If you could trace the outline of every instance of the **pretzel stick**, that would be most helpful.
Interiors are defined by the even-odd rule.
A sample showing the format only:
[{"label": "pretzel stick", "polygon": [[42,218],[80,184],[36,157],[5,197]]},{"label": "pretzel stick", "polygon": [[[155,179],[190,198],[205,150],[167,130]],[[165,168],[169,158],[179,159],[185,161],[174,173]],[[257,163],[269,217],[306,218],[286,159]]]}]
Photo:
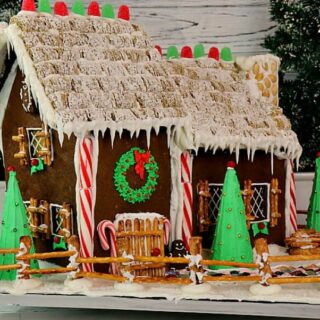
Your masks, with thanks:
[{"label": "pretzel stick", "polygon": [[30,254],[26,254],[20,257],[19,256],[19,260],[28,260],[32,259],[37,260],[44,260],[52,258],[56,258],[69,257],[75,254],[75,252],[73,251],[67,251],[63,252],[56,252],[40,253]]},{"label": "pretzel stick", "polygon": [[[159,222],[158,218],[155,218],[153,221],[154,242],[153,250],[155,248],[159,248],[159,236],[163,233],[159,231]],[[156,276],[156,277],[160,276],[159,269],[155,268],[154,271],[154,276]]]},{"label": "pretzel stick", "polygon": [[138,265],[129,266],[125,269],[129,271],[143,270],[147,270],[153,268],[161,268],[165,266],[165,264],[159,263],[150,263],[146,264]]},{"label": "pretzel stick", "polygon": [[126,258],[122,257],[94,257],[82,258],[80,257],[76,259],[77,264],[78,263],[93,263],[97,264],[112,263],[126,263],[131,262],[131,259]]},{"label": "pretzel stick", "polygon": [[22,267],[20,264],[12,264],[10,265],[2,265],[0,266],[0,270],[16,270]]},{"label": "pretzel stick", "polygon": [[32,269],[34,270],[28,269],[23,272],[23,274],[31,275],[32,274],[50,274],[65,273],[78,270],[74,267],[66,267],[64,268],[57,268],[39,269]]},{"label": "pretzel stick", "polygon": [[145,277],[138,277],[140,278],[135,278],[134,281],[136,283],[152,283],[171,284],[190,284],[192,281],[188,278],[173,278],[155,277],[149,277],[143,278]]},{"label": "pretzel stick", "polygon": [[269,261],[272,262],[278,262],[293,261],[297,261],[304,260],[302,261],[315,260],[320,260],[320,255],[318,254],[316,255],[304,255],[286,256],[269,256]]},{"label": "pretzel stick", "polygon": [[124,282],[128,280],[125,277],[116,275],[100,273],[96,272],[80,272],[78,273],[77,274],[77,278],[85,277],[88,278],[95,278],[109,280],[113,281]]},{"label": "pretzel stick", "polygon": [[269,278],[267,281],[268,284],[285,284],[304,283],[320,283],[320,278],[319,276],[317,277],[289,277],[273,278]]},{"label": "pretzel stick", "polygon": [[0,249],[0,254],[17,254],[19,251],[19,249]]},{"label": "pretzel stick", "polygon": [[229,276],[225,275],[227,276],[205,276],[203,277],[203,281],[207,282],[208,281],[224,281],[233,282],[239,281],[244,282],[248,281],[249,282],[251,281],[256,282],[261,280],[261,276]]}]

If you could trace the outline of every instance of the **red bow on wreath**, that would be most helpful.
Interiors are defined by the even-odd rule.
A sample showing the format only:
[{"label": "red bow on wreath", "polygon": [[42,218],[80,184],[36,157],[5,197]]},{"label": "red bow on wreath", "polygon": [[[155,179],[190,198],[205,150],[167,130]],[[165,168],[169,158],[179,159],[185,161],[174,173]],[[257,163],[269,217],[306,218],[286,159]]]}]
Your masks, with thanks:
[{"label": "red bow on wreath", "polygon": [[135,162],[136,162],[135,168],[135,172],[139,175],[141,180],[144,180],[144,164],[149,163],[150,155],[150,151],[146,151],[145,153],[140,153],[139,151],[135,150],[134,153]]}]

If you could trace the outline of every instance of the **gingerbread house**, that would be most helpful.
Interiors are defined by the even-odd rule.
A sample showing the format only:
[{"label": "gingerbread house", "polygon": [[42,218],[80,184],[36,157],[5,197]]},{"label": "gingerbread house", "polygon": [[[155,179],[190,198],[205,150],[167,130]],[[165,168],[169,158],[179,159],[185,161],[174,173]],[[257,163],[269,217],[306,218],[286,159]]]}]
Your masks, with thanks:
[{"label": "gingerbread house", "polygon": [[117,214],[154,212],[171,221],[170,240],[182,239],[187,243],[190,236],[200,234],[209,237],[213,232],[224,174],[226,161],[232,158],[237,162],[237,171],[243,191],[249,221],[270,221],[270,241],[281,243],[294,225],[290,220],[290,162],[300,157],[301,148],[288,120],[278,106],[277,94],[279,60],[271,55],[238,58],[229,62],[206,57],[198,58],[164,59],[141,27],[123,19],[111,19],[94,16],[63,16],[30,12],[22,12],[12,19],[6,31],[7,40],[17,59],[2,90],[1,127],[5,165],[15,165],[20,182],[20,187],[28,209],[32,230],[39,250],[52,244],[52,234],[66,237],[74,233],[79,234],[83,256],[106,255],[100,243],[96,226],[104,220],[115,221]]}]

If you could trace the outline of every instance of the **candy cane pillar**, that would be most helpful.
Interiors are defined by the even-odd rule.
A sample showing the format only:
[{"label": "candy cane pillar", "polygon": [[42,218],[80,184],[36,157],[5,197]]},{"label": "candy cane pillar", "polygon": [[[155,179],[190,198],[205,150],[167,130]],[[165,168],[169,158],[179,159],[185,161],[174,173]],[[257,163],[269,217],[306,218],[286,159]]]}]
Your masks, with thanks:
[{"label": "candy cane pillar", "polygon": [[[80,242],[80,253],[81,257],[92,257],[94,253],[94,244],[93,240],[94,234],[94,215],[95,193],[95,183],[96,167],[94,159],[94,138],[88,136],[82,139],[78,139],[76,147],[76,158],[77,186],[77,201],[78,223],[78,227]],[[84,271],[89,272],[93,271],[93,264],[83,264],[82,266]]]},{"label": "candy cane pillar", "polygon": [[193,226],[192,225],[192,214],[193,198],[191,178],[192,168],[192,158],[191,154],[187,151],[186,151],[181,154],[181,181],[183,192],[183,205],[182,228],[182,239],[184,243],[187,250],[189,250],[189,241],[192,235]]},{"label": "candy cane pillar", "polygon": [[286,236],[290,236],[293,233],[298,230],[297,224],[297,220],[296,197],[296,191],[294,178],[293,161],[291,160],[287,160],[286,163],[286,171],[287,169],[286,176]]}]

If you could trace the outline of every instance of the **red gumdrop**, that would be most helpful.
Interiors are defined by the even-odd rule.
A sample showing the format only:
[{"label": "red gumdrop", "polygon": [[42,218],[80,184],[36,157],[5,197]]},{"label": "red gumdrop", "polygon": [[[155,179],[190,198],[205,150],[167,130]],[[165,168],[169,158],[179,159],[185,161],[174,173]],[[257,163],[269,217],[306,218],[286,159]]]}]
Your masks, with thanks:
[{"label": "red gumdrop", "polygon": [[263,222],[259,222],[261,223],[258,223],[258,228],[259,230],[263,230],[265,228],[265,224]]},{"label": "red gumdrop", "polygon": [[34,166],[38,166],[39,162],[39,160],[35,158],[31,160],[31,165]]},{"label": "red gumdrop", "polygon": [[159,248],[155,247],[157,248],[153,248],[152,255],[153,256],[158,257],[156,256],[160,256],[161,252]]},{"label": "red gumdrop", "polygon": [[320,156],[320,151],[317,151],[316,156],[316,158],[319,158]]},{"label": "red gumdrop", "polygon": [[23,0],[21,10],[24,11],[31,11],[35,12],[36,10],[35,1],[33,0]]},{"label": "red gumdrop", "polygon": [[69,12],[68,14],[68,9],[66,3],[62,1],[59,1],[54,4],[54,13],[55,15],[64,16],[68,16]]},{"label": "red gumdrop", "polygon": [[155,49],[157,49],[161,56],[163,56],[162,49],[159,45],[155,45]]},{"label": "red gumdrop", "polygon": [[209,51],[208,56],[210,58],[212,58],[218,61],[219,61],[220,57],[219,51],[218,48],[214,47],[211,47]]},{"label": "red gumdrop", "polygon": [[128,21],[130,20],[130,12],[129,7],[125,5],[121,5],[118,10],[118,18],[121,19]]},{"label": "red gumdrop", "polygon": [[91,1],[88,7],[88,15],[93,16],[101,16],[101,13],[100,8],[98,2],[94,1]]},{"label": "red gumdrop", "polygon": [[180,56],[182,57],[180,58],[193,58],[192,48],[189,46],[186,46],[182,47]]},{"label": "red gumdrop", "polygon": [[227,167],[230,168],[235,168],[236,167],[236,163],[233,161],[228,161],[227,163]]},{"label": "red gumdrop", "polygon": [[15,171],[16,171],[16,168],[13,166],[9,166],[7,169],[8,172]]}]

